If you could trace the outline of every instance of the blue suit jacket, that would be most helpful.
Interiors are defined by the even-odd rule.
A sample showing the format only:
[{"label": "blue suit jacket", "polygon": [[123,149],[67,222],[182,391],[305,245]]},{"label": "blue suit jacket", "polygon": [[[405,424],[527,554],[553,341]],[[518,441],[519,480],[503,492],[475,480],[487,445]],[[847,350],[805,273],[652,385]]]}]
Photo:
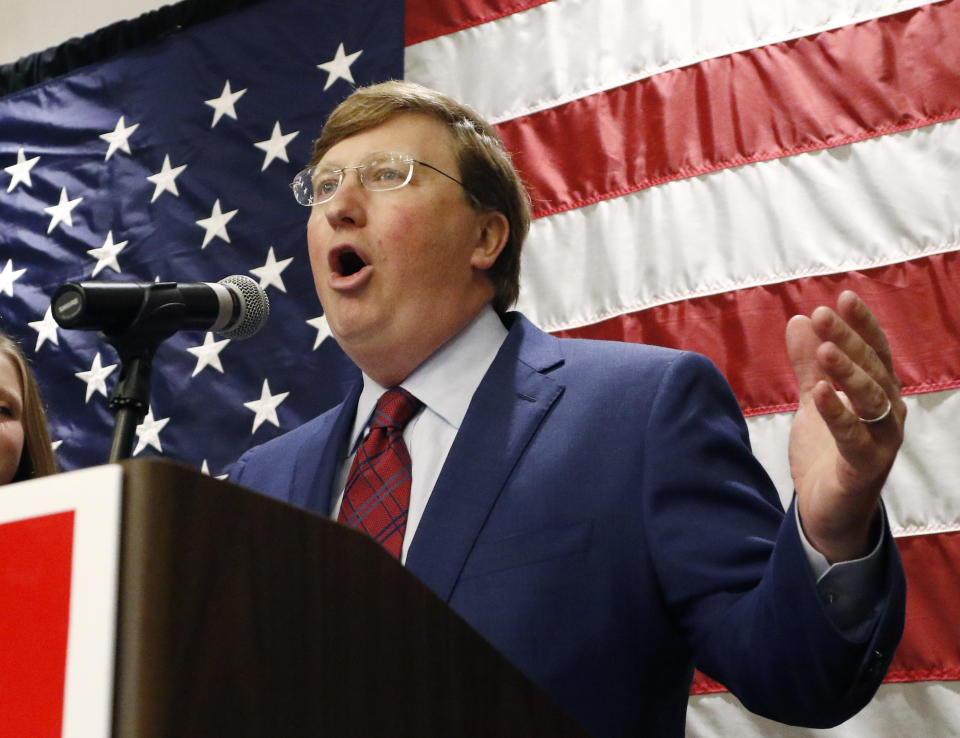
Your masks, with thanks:
[{"label": "blue suit jacket", "polygon": [[[896,546],[887,540],[884,567],[888,585],[865,638],[854,642],[840,634],[822,609],[791,513],[785,516],[773,484],[751,454],[740,408],[720,373],[703,356],[648,346],[558,339],[540,331],[518,314],[509,314],[509,335],[478,389],[434,489],[410,549],[405,565],[584,725],[598,735],[681,735],[694,664],[729,687],[750,709],[782,721],[823,727],[845,719],[869,700],[881,680],[903,629],[904,583]],[[343,458],[360,388],[359,379],[344,403],[295,430],[245,454],[232,471],[231,480],[280,499],[328,515],[339,458]]]}]

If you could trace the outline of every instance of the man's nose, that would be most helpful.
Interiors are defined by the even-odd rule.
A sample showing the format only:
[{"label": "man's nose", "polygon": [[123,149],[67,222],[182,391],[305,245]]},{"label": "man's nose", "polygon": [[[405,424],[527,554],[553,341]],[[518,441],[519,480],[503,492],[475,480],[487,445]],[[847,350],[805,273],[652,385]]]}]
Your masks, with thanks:
[{"label": "man's nose", "polygon": [[361,171],[359,167],[344,167],[340,186],[337,195],[343,194],[344,191],[352,188],[363,189]]},{"label": "man's nose", "polygon": [[335,196],[325,205],[327,218],[331,225],[335,226],[342,223],[351,223],[355,225],[360,225],[364,222],[363,208],[366,197],[366,191],[362,184],[359,171],[355,168],[344,168],[342,180]]}]

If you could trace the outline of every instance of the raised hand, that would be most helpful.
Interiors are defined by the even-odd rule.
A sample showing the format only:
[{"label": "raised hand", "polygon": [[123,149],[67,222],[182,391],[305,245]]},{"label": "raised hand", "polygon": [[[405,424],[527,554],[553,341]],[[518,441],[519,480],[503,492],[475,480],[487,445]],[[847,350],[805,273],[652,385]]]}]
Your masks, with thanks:
[{"label": "raised hand", "polygon": [[794,316],[788,323],[786,333],[787,349],[798,381],[800,404],[791,432],[789,451],[791,472],[797,494],[801,522],[807,538],[831,563],[856,558],[867,553],[870,527],[878,509],[879,495],[901,444],[906,412],[885,334],[869,308],[854,292],[844,291],[838,298],[836,310],[821,305],[809,316]]}]

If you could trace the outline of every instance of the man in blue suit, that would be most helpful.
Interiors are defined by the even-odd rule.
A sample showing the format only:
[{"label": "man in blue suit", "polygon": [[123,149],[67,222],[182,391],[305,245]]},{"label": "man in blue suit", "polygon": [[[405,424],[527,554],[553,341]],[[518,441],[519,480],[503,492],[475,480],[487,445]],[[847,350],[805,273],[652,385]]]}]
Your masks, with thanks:
[{"label": "man in blue suit", "polygon": [[867,307],[852,293],[789,323],[786,338],[802,396],[789,447],[796,497],[785,515],[770,480],[751,454],[745,424],[734,396],[711,362],[698,355],[648,346],[556,339],[507,309],[517,297],[520,248],[529,223],[529,201],[494,130],[463,105],[417,85],[393,82],[357,90],[330,115],[308,168],[293,182],[296,198],[310,207],[308,245],[317,290],[334,338],[362,372],[343,403],[297,429],[246,453],[233,469],[231,480],[312,510],[353,522],[352,489],[388,389],[400,387],[416,413],[400,430],[397,472],[408,488],[398,509],[392,492],[372,502],[388,525],[377,536],[409,569],[596,735],[682,735],[693,666],[723,682],[747,707],[776,720],[821,727],[844,721],[871,699],[885,672],[904,626],[904,575],[878,498],[900,444],[905,413],[885,337]]}]

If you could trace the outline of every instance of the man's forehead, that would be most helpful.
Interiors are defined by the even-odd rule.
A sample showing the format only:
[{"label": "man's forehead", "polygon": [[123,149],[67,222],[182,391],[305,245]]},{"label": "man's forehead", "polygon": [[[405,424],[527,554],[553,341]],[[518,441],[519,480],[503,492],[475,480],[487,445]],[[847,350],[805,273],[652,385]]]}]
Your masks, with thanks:
[{"label": "man's forehead", "polygon": [[319,161],[320,166],[333,168],[353,165],[372,154],[383,152],[393,152],[410,155],[416,158],[443,156],[449,154],[452,158],[452,139],[446,126],[439,120],[427,114],[403,111],[392,116],[382,123],[366,128],[340,140],[331,146]]}]

